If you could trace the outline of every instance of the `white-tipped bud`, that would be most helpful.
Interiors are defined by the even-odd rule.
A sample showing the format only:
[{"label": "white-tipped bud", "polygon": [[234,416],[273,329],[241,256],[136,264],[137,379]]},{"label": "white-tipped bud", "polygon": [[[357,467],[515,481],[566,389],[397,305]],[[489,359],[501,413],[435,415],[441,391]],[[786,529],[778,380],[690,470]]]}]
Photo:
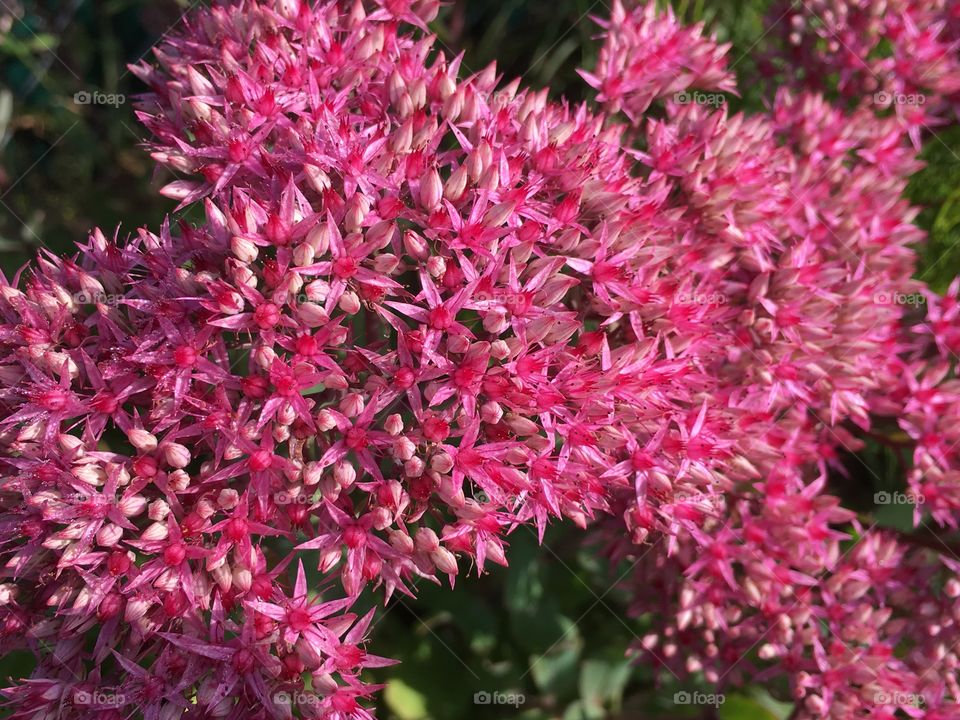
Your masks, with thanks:
[{"label": "white-tipped bud", "polygon": [[328,323],[330,319],[323,307],[312,302],[308,302],[300,305],[297,310],[297,316],[300,321],[308,327],[319,327]]},{"label": "white-tipped bud", "polygon": [[446,270],[446,264],[444,259],[439,256],[431,256],[427,262],[427,271],[432,277],[437,278],[442,277]]},{"label": "white-tipped bud", "polygon": [[436,168],[431,168],[421,177],[420,192],[420,197],[421,203],[426,210],[432,211],[438,208],[443,194],[443,185],[439,174]]},{"label": "white-tipped bud", "polygon": [[499,423],[503,416],[503,411],[500,405],[497,402],[489,401],[481,406],[481,419],[486,423],[491,424],[495,424]]},{"label": "white-tipped bud", "polygon": [[435,531],[429,528],[421,527],[416,532],[414,538],[414,543],[417,550],[421,552],[429,553],[434,551],[440,547],[439,543],[439,539]]},{"label": "white-tipped bud", "polygon": [[165,443],[163,447],[163,452],[164,458],[168,465],[174,468],[181,469],[189,465],[191,459],[191,455],[188,449],[182,444],[170,442],[172,443]]},{"label": "white-tipped bud", "polygon": [[337,462],[333,471],[333,476],[337,483],[342,488],[346,488],[353,484],[356,479],[357,475],[356,471],[352,464],[345,462]]},{"label": "white-tipped bud", "polygon": [[385,420],[385,429],[387,433],[393,436],[397,436],[402,432],[404,427],[402,417],[398,414],[392,414]]},{"label": "white-tipped bud", "polygon": [[357,314],[361,307],[361,303],[357,294],[352,291],[348,291],[343,293],[339,299],[338,306],[343,312],[349,315]]},{"label": "white-tipped bud", "polygon": [[119,509],[125,517],[134,517],[142,513],[147,506],[147,502],[143,495],[135,494],[123,497],[118,504]]},{"label": "white-tipped bud", "polygon": [[166,524],[162,522],[154,522],[142,533],[140,539],[144,542],[152,542],[164,540],[168,537],[168,530]]},{"label": "white-tipped bud", "polygon": [[119,542],[123,535],[123,529],[114,524],[106,524],[97,533],[97,543],[104,547],[112,547]]},{"label": "white-tipped bud", "polygon": [[452,457],[447,452],[439,452],[431,458],[430,465],[431,469],[436,472],[442,474],[448,473],[453,468],[454,464]]},{"label": "white-tipped bud", "polygon": [[252,263],[257,259],[259,252],[257,245],[253,242],[239,236],[233,236],[231,239],[231,251],[237,259],[246,264]]},{"label": "white-tipped bud", "polygon": [[456,558],[451,551],[441,547],[430,553],[430,558],[440,572],[450,575],[454,575],[458,573],[458,567]]},{"label": "white-tipped bud", "polygon": [[157,438],[152,434],[147,431],[142,429],[134,428],[128,432],[128,438],[132,445],[139,451],[143,453],[153,452],[157,447],[158,443]]}]

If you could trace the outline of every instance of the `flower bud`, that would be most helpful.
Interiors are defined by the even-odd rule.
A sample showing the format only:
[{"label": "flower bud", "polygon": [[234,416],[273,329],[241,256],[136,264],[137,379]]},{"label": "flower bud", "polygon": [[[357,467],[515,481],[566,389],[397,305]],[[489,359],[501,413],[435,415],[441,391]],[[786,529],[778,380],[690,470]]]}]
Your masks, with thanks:
[{"label": "flower bud", "polygon": [[141,453],[148,453],[153,451],[157,448],[158,444],[157,438],[152,434],[142,429],[134,428],[128,432],[128,438],[131,444]]},{"label": "flower bud", "polygon": [[257,245],[253,242],[239,236],[233,236],[231,240],[231,251],[237,259],[246,264],[253,263],[257,258],[259,253]]},{"label": "flower bud", "polygon": [[429,553],[434,551],[439,548],[439,540],[435,532],[431,528],[421,527],[416,532],[414,538],[414,543],[417,550],[421,552]]},{"label": "flower bud", "polygon": [[439,571],[445,574],[454,575],[458,573],[458,567],[456,557],[447,549],[440,547],[429,554],[430,558],[436,566]]},{"label": "flower bud", "polygon": [[191,455],[188,449],[183,444],[172,443],[165,443],[163,449],[164,458],[171,467],[179,469],[186,467],[191,462]]},{"label": "flower bud", "polygon": [[359,297],[352,291],[347,291],[342,294],[337,305],[342,311],[348,315],[354,315],[361,309],[361,303]]},{"label": "flower bud", "polygon": [[134,517],[142,513],[147,506],[147,500],[141,495],[136,494],[124,496],[117,505],[121,513],[126,517]]},{"label": "flower bud", "polygon": [[430,168],[422,177],[420,183],[420,197],[421,203],[426,210],[432,211],[438,208],[442,197],[443,189],[442,181],[436,168]]},{"label": "flower bud", "polygon": [[104,547],[111,547],[117,544],[123,536],[123,529],[114,524],[106,524],[97,533],[97,543]]},{"label": "flower bud", "polygon": [[392,414],[386,419],[384,427],[387,433],[393,436],[397,436],[402,432],[404,427],[402,417],[398,414]]},{"label": "flower bud", "polygon": [[352,464],[340,461],[335,464],[333,472],[333,476],[337,483],[342,488],[350,487],[356,479],[357,474]]}]

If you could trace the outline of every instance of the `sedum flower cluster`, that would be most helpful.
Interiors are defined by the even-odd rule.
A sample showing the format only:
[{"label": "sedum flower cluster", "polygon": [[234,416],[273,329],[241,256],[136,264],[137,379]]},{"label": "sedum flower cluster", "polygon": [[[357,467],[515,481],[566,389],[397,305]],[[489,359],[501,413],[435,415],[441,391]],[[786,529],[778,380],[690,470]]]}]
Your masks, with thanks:
[{"label": "sedum flower cluster", "polygon": [[355,610],[365,590],[387,599],[508,562],[510,531],[564,520],[585,529],[615,565],[626,561],[632,613],[657,617],[656,631],[633,644],[637,658],[673,675],[698,674],[720,687],[781,679],[797,702],[797,717],[957,717],[960,561],[937,536],[881,530],[864,510],[843,504],[836,483],[869,437],[894,446],[918,528],[955,528],[960,517],[960,386],[952,376],[960,339],[957,285],[942,299],[914,279],[921,233],[902,191],[917,168],[910,127],[868,100],[843,108],[808,89],[780,90],[765,115],[732,114],[723,99],[736,90],[723,45],[649,6],[613,6],[597,68],[583,72],[601,109],[558,101],[447,54],[426,27],[439,10],[438,0],[241,0],[200,9],[135,72],[152,89],[138,104],[154,159],[180,177],[161,191],[203,218],[121,240],[95,231],[71,259],[45,255],[0,288],[0,650],[28,649],[38,662],[32,676],[5,691],[16,719],[372,718],[369,669],[388,665],[368,636],[378,613]]}]

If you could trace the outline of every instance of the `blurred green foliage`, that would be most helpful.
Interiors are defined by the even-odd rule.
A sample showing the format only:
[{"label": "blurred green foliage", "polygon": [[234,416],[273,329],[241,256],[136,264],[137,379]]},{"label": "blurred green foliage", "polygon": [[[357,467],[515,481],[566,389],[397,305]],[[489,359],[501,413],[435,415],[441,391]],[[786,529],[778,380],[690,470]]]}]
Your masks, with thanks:
[{"label": "blurred green foliage", "polygon": [[[720,708],[678,706],[673,701],[674,692],[717,692],[704,684],[655,683],[651,666],[630,666],[623,655],[631,643],[650,629],[648,617],[628,618],[626,600],[610,587],[627,568],[612,569],[570,529],[551,528],[540,550],[531,531],[521,528],[511,537],[510,568],[458,579],[457,592],[423,583],[416,599],[392,598],[376,626],[374,652],[404,661],[375,675],[387,684],[378,716],[399,720],[516,718],[524,720],[596,720],[699,717],[726,720],[774,720],[790,714],[785,687],[728,695]],[[130,99],[142,89],[125,67],[148,53],[194,3],[189,0],[0,0],[0,269],[10,275],[42,247],[64,254],[94,226],[128,232],[143,224],[155,227],[174,204],[155,191],[172,178],[156,170],[141,144],[144,133],[134,119]],[[454,53],[463,52],[465,72],[478,71],[496,58],[500,72],[574,101],[586,99],[586,88],[574,71],[596,59],[598,28],[589,16],[608,12],[603,0],[455,0],[444,7],[435,25],[441,44]],[[928,166],[910,183],[909,198],[921,208],[919,223],[931,233],[920,276],[942,291],[956,273],[960,259],[960,128],[947,128],[926,144],[923,157]],[[675,0],[674,10],[687,21],[703,21],[732,47],[731,63],[741,79],[743,98],[731,98],[732,109],[761,110],[764,87],[756,75],[756,54],[763,47],[766,0]],[[903,480],[899,460],[883,448],[871,446],[845,459],[851,475],[838,490],[856,510],[877,511],[870,499],[855,487],[894,491]],[[77,104],[76,92],[124,94],[119,106]],[[17,654],[0,661],[2,679],[30,672],[25,656]],[[910,518],[881,517],[882,525],[901,528]]]}]

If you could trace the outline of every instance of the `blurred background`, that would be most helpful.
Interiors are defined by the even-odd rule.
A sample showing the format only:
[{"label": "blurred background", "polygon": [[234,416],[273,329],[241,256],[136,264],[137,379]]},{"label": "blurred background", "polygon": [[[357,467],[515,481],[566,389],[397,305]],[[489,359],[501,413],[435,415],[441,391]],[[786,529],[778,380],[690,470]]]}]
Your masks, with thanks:
[{"label": "blurred background", "polygon": [[[378,717],[398,720],[515,718],[572,720],[702,718],[769,720],[790,716],[785,687],[727,694],[717,707],[676,703],[676,693],[717,692],[706,685],[656,685],[650,668],[629,666],[624,651],[650,627],[647,618],[628,618],[625,598],[609,588],[626,568],[611,569],[594,548],[582,546],[579,533],[553,528],[539,550],[532,531],[522,528],[511,537],[510,570],[498,569],[483,577],[460,577],[455,593],[423,583],[417,601],[393,600],[377,624],[375,652],[404,661],[372,677],[387,684]],[[155,169],[141,145],[144,134],[134,118],[130,99],[142,89],[126,66],[142,57],[198,2],[183,0],[0,0],[0,270],[9,278],[42,247],[65,254],[95,226],[125,234],[144,224],[155,229],[175,205],[155,191],[171,179]],[[553,95],[583,100],[586,89],[574,69],[591,65],[597,52],[595,16],[609,12],[602,0],[457,0],[446,5],[434,28],[448,50],[465,52],[465,69],[476,72],[496,57],[501,73],[535,87],[549,86]],[[923,209],[919,221],[932,235],[924,257],[940,258],[921,269],[920,276],[941,290],[958,271],[957,236],[960,219],[960,132],[944,127],[923,153],[928,167],[913,180],[909,196]],[[767,0],[675,0],[673,9],[687,21],[705,21],[722,40],[732,42],[731,61],[747,94],[731,101],[732,110],[764,108],[754,61],[763,46]],[[894,463],[873,447],[850,459],[849,487],[862,488],[847,500],[855,508],[877,489],[895,489]],[[17,657],[0,661],[0,681],[30,673]],[[909,517],[882,516],[883,524],[909,526]],[[891,486],[875,489],[874,473]]]}]

